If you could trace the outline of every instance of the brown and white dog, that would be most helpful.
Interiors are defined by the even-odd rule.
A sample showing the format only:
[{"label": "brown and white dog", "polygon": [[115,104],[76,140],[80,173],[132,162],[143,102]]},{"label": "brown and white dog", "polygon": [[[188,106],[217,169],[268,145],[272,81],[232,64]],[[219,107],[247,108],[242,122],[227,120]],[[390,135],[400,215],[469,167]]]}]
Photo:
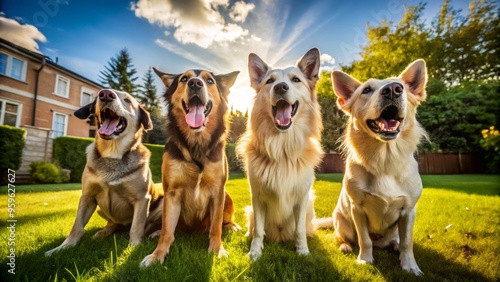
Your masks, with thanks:
[{"label": "brown and white dog", "polygon": [[219,256],[228,256],[221,242],[222,227],[238,230],[239,226],[233,222],[234,209],[232,199],[225,190],[225,186],[228,176],[228,166],[225,150],[227,130],[227,108],[229,89],[234,83],[239,72],[234,72],[223,75],[217,75],[205,70],[189,70],[181,74],[173,75],[154,69],[165,85],[167,89],[164,96],[169,106],[167,122],[167,138],[163,155],[162,172],[163,189],[165,194],[163,213],[162,227],[158,244],[154,252],[143,259],[141,266],[148,266],[154,262],[163,262],[174,240],[174,234],[175,230],[191,232],[204,232],[209,231],[209,252],[214,252]]},{"label": "brown and white dog", "polygon": [[97,213],[108,221],[106,227],[92,236],[95,238],[107,236],[115,232],[119,227],[130,226],[130,244],[135,245],[139,244],[144,234],[152,232],[151,228],[158,225],[161,219],[161,214],[163,191],[154,188],[149,167],[150,152],[141,142],[142,132],[152,128],[152,124],[149,114],[130,94],[110,89],[105,89],[100,91],[94,102],[81,108],[74,113],[79,119],[86,119],[93,114],[99,128],[94,142],[87,147],[87,162],[82,177],[82,194],[79,202],[76,219],[69,235],[61,245],[44,253],[48,256],[64,248],[77,244],[84,233],[84,228],[97,207],[101,208]]},{"label": "brown and white dog", "polygon": [[248,63],[251,85],[256,91],[254,103],[246,133],[239,140],[238,153],[244,160],[248,179],[251,187],[253,213],[251,208],[247,210],[249,227],[247,235],[253,236],[249,257],[255,261],[262,255],[264,236],[273,241],[295,240],[297,253],[303,255],[309,254],[306,236],[312,236],[315,230],[312,221],[314,217],[312,184],[315,178],[314,168],[320,163],[323,154],[320,143],[322,124],[320,108],[315,91],[320,63],[320,51],[313,47],[294,66],[282,69],[270,67],[254,53],[250,54]]},{"label": "brown and white dog", "polygon": [[422,184],[414,154],[421,139],[427,135],[416,119],[417,106],[427,98],[425,89],[427,78],[426,66],[424,60],[417,60],[408,66],[399,76],[382,80],[370,79],[363,83],[340,71],[332,71],[332,83],[338,97],[337,104],[349,117],[343,142],[344,153],[347,158],[342,190],[336,207],[333,213],[333,220],[336,238],[341,245],[340,250],[344,252],[352,252],[352,244],[359,244],[360,250],[357,263],[373,263],[372,246],[383,247],[392,246],[400,251],[400,262],[403,269],[417,275],[422,274],[415,260],[413,250],[413,231],[416,215],[416,204],[422,193]]}]

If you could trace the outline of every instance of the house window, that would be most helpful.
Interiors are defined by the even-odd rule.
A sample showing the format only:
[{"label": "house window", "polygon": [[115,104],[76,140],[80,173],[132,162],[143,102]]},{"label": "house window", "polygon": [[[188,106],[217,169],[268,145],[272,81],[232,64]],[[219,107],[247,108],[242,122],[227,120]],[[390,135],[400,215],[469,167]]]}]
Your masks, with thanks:
[{"label": "house window", "polygon": [[68,78],[58,75],[56,76],[55,95],[60,96],[65,98],[69,98],[69,91],[70,81]]},{"label": "house window", "polygon": [[93,97],[94,91],[93,91],[90,89],[83,87],[82,86],[81,97],[81,106],[84,106],[88,104],[92,103],[93,99]]},{"label": "house window", "polygon": [[15,103],[13,102],[0,99],[0,124],[5,125],[15,126],[18,127],[20,123],[21,111],[21,104]]},{"label": "house window", "polygon": [[26,61],[21,60],[10,55],[8,55],[4,53],[0,53],[0,74],[13,78],[18,80],[25,81],[26,77],[26,73],[27,65]]},{"label": "house window", "polygon": [[52,125],[53,135],[54,138],[61,136],[65,136],[67,131],[67,125],[68,115],[55,112],[54,112]]}]

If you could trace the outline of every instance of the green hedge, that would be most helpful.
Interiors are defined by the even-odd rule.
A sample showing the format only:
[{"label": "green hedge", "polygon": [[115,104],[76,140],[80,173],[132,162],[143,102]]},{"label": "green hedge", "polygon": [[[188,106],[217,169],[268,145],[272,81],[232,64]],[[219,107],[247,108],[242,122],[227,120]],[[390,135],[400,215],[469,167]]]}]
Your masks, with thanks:
[{"label": "green hedge", "polygon": [[0,166],[2,175],[1,179],[2,185],[6,183],[4,178],[7,174],[8,169],[16,170],[20,167],[22,159],[22,152],[25,144],[26,130],[21,128],[18,128],[6,125],[0,125]]},{"label": "green hedge", "polygon": [[70,182],[81,182],[81,178],[86,162],[86,150],[87,146],[95,140],[92,138],[83,138],[75,137],[64,136],[54,139],[54,160],[60,167],[71,170],[70,177]]},{"label": "green hedge", "polygon": [[[70,182],[81,182],[81,178],[86,162],[86,147],[95,140],[92,138],[84,138],[64,136],[56,138],[54,142],[54,159],[60,167],[71,170]],[[161,173],[162,157],[164,149],[164,145],[148,144],[144,144],[151,152],[150,167],[153,176],[153,180],[156,184],[161,182]],[[241,165],[235,154],[235,144],[229,143],[226,147],[226,153],[229,164],[229,168],[231,172],[241,172]]]},{"label": "green hedge", "polygon": [[65,183],[69,181],[69,175],[65,171],[54,164],[42,161],[37,162],[32,162],[30,165],[30,174],[32,178],[35,183],[44,183],[42,184],[57,183],[55,184]]}]

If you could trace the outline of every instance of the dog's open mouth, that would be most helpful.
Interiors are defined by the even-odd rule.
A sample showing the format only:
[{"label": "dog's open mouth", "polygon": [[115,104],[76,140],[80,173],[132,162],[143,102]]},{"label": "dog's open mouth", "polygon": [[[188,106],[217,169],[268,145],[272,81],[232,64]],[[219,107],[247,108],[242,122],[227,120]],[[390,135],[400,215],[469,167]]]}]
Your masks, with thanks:
[{"label": "dog's open mouth", "polygon": [[284,100],[279,100],[276,105],[272,107],[272,111],[275,122],[276,127],[281,130],[285,130],[289,128],[290,127],[292,123],[292,119],[296,113],[299,105],[298,101],[293,104],[291,104]]},{"label": "dog's open mouth", "polygon": [[123,132],[126,129],[127,125],[126,119],[117,115],[114,111],[109,108],[106,108],[100,111],[100,118],[101,124],[98,131],[101,137],[105,139],[111,139],[113,135],[117,136]]},{"label": "dog's open mouth", "polygon": [[383,110],[379,118],[375,120],[367,120],[367,124],[370,129],[375,133],[379,135],[388,140],[396,138],[400,130],[401,120],[402,122],[403,118],[399,117],[398,109],[395,105],[390,105]]},{"label": "dog's open mouth", "polygon": [[194,96],[189,100],[187,106],[183,99],[182,104],[183,108],[186,113],[185,119],[188,125],[193,129],[198,129],[205,125],[206,118],[210,113],[212,109],[212,101],[209,100],[206,106],[204,106],[201,100],[198,96]]}]

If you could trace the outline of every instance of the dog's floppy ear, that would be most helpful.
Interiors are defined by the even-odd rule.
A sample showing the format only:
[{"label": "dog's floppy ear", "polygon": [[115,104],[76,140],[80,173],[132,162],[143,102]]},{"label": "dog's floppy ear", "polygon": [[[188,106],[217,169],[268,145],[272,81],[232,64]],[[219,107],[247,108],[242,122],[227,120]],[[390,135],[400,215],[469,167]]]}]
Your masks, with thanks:
[{"label": "dog's floppy ear", "polygon": [[317,82],[318,78],[319,71],[320,65],[320,53],[319,49],[315,48],[312,48],[297,62],[297,66],[305,76],[306,78],[310,80],[314,83]]},{"label": "dog's floppy ear", "polygon": [[409,89],[411,93],[415,95],[420,102],[424,101],[427,95],[425,89],[427,81],[427,75],[426,64],[423,59],[418,59],[412,63],[401,73],[400,77],[406,85],[408,85],[410,89]]},{"label": "dog's floppy ear", "polygon": [[153,129],[153,124],[148,111],[140,104],[139,105],[139,121],[142,125],[145,131],[147,131]]},{"label": "dog's floppy ear", "polygon": [[250,83],[252,88],[257,89],[263,78],[266,74],[269,69],[269,67],[259,56],[254,53],[250,53],[248,59],[248,66],[250,79]]},{"label": "dog's floppy ear", "polygon": [[227,96],[228,95],[230,91],[229,90],[234,84],[237,77],[240,72],[239,71],[235,71],[230,73],[221,75],[213,76],[216,80],[219,87],[220,92],[225,96]]},{"label": "dog's floppy ear", "polygon": [[96,101],[97,101],[97,97],[92,103],[90,103],[75,111],[74,114],[77,118],[81,119],[85,119],[89,118],[90,115],[94,114]]},{"label": "dog's floppy ear", "polygon": [[166,87],[168,89],[172,84],[175,79],[178,75],[176,75],[165,73],[153,67],[153,69],[158,76],[159,76]]},{"label": "dog's floppy ear", "polygon": [[338,97],[337,102],[339,106],[343,106],[351,97],[354,92],[361,84],[359,81],[347,74],[341,71],[336,70],[331,73],[332,85],[335,92]]}]

